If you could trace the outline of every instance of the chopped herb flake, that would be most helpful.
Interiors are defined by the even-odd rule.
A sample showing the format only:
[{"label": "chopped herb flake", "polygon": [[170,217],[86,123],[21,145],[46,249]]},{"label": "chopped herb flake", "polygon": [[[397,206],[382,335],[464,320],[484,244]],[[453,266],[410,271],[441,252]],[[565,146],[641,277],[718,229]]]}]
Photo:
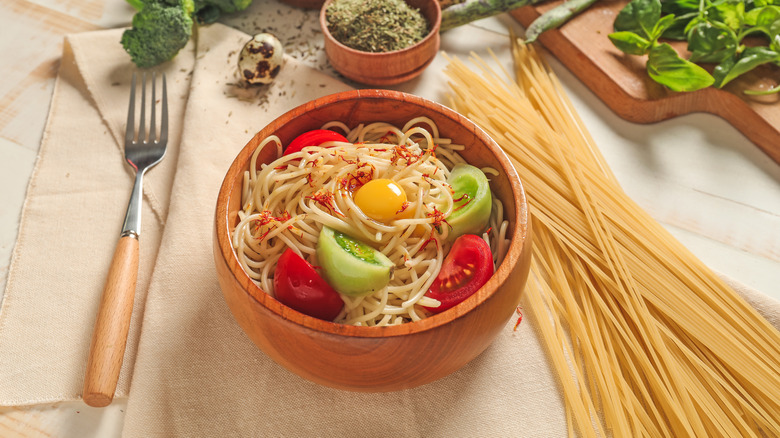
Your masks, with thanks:
[{"label": "chopped herb flake", "polygon": [[347,46],[354,49],[367,52],[388,52],[403,49],[419,42],[428,34],[428,24],[418,9],[412,8],[404,0],[335,0],[328,7],[326,11],[326,18],[328,25],[328,29],[335,39]]}]

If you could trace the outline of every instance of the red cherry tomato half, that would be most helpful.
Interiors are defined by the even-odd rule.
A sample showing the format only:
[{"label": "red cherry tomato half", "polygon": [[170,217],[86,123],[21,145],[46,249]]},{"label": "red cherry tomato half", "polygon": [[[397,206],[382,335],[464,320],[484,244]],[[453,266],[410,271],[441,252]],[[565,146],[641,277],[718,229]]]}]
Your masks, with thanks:
[{"label": "red cherry tomato half", "polygon": [[426,309],[434,313],[439,313],[448,309],[463,301],[484,285],[493,274],[494,270],[492,256],[490,248],[486,241],[480,237],[472,234],[465,234],[456,239],[450,251],[443,262],[441,270],[426,295],[442,302],[439,307]]},{"label": "red cherry tomato half", "polygon": [[319,129],[306,132],[295,138],[287,147],[284,152],[284,155],[286,155],[301,151],[304,147],[311,146],[318,146],[326,142],[333,141],[338,141],[347,142],[348,140],[342,135],[336,132],[325,129]]},{"label": "red cherry tomato half", "polygon": [[286,305],[302,313],[318,318],[331,321],[337,317],[344,304],[338,293],[319,275],[311,265],[291,249],[288,248],[279,259],[274,273],[274,287],[277,300]]}]

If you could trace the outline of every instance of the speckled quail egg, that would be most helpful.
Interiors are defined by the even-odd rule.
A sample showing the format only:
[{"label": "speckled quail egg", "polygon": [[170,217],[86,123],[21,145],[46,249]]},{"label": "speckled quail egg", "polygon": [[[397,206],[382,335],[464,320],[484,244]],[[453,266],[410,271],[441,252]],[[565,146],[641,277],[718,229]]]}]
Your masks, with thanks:
[{"label": "speckled quail egg", "polygon": [[283,48],[281,42],[273,35],[269,33],[262,33],[255,36],[245,44],[238,59],[238,67],[240,76],[247,82],[251,84],[270,84],[278,74],[283,64]]}]

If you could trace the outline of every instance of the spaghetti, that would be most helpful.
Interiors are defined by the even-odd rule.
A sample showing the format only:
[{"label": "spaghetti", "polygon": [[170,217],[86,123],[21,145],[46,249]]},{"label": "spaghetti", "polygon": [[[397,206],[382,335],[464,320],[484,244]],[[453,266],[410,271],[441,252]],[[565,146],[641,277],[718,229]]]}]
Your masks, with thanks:
[{"label": "spaghetti", "polygon": [[[326,123],[323,128],[337,128],[345,131],[348,142],[333,141],[282,156],[282,143],[277,136],[269,136],[257,147],[251,160],[251,168],[245,172],[239,223],[233,233],[233,244],[243,269],[263,290],[274,295],[273,276],[278,259],[288,247],[318,267],[316,245],[323,225],[354,237],[379,250],[396,265],[389,286],[366,296],[341,296],[345,306],[335,321],[347,324],[374,326],[397,324],[419,320],[429,315],[425,307],[438,307],[440,302],[425,295],[438,274],[448,249],[446,217],[452,213],[456,202],[447,180],[453,165],[465,162],[458,152],[465,148],[439,136],[437,126],[428,118],[420,117],[410,121],[400,129],[387,123],[362,124],[352,129],[340,122]],[[373,179],[392,179],[408,194],[407,216],[385,223],[372,220],[355,204],[352,193],[362,185]],[[506,252],[508,222],[504,221],[503,204],[494,196],[489,228],[483,237],[490,244],[495,264],[499,264]],[[255,163],[262,148],[277,147],[278,159],[257,169]],[[482,172],[495,174],[495,170],[486,168]]]},{"label": "spaghetti", "polygon": [[648,436],[652,437],[711,436],[780,436],[780,333],[624,193],[573,108],[558,81],[533,48],[513,39],[516,80],[507,78],[476,57],[477,73],[455,58],[446,69],[452,81],[452,106],[486,130],[505,150],[523,178],[528,197],[534,232],[532,272],[525,292],[528,303],[525,310],[533,315],[561,384],[567,405],[570,435],[576,430],[583,436]]}]

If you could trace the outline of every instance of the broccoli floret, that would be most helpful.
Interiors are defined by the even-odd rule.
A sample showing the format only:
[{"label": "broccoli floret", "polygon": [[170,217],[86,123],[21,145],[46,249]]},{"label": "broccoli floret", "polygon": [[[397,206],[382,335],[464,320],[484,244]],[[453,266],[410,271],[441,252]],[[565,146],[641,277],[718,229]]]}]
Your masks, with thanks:
[{"label": "broccoli floret", "polygon": [[133,18],[132,27],[124,32],[121,39],[121,43],[136,65],[143,68],[151,67],[171,59],[184,47],[192,34],[193,19],[197,19],[201,23],[211,23],[217,20],[222,14],[238,12],[245,9],[251,4],[252,0],[128,0],[126,1],[139,11]]},{"label": "broccoli floret", "polygon": [[210,5],[205,5],[198,9],[194,16],[197,18],[198,23],[205,24],[210,24],[216,22],[221,15],[221,11],[216,6]]},{"label": "broccoli floret", "polygon": [[193,24],[192,15],[194,7],[191,0],[185,0],[180,3],[173,5],[168,3],[147,1],[142,5],[142,9],[133,17],[132,28],[125,31],[122,36],[121,43],[136,65],[143,68],[151,67],[171,59],[183,48],[191,37]]},{"label": "broccoli floret", "polygon": [[135,8],[137,11],[141,11],[146,5],[153,4],[158,4],[164,6],[180,6],[191,13],[195,9],[195,5],[194,0],[126,0],[128,4]]},{"label": "broccoli floret", "polygon": [[244,10],[251,4],[252,0],[195,0],[195,10],[198,11],[206,7],[212,6],[217,8],[223,13],[232,13]]},{"label": "broccoli floret", "polygon": [[209,24],[214,22],[223,14],[232,13],[244,10],[251,4],[252,0],[195,0],[195,14],[199,22],[205,24]]}]

